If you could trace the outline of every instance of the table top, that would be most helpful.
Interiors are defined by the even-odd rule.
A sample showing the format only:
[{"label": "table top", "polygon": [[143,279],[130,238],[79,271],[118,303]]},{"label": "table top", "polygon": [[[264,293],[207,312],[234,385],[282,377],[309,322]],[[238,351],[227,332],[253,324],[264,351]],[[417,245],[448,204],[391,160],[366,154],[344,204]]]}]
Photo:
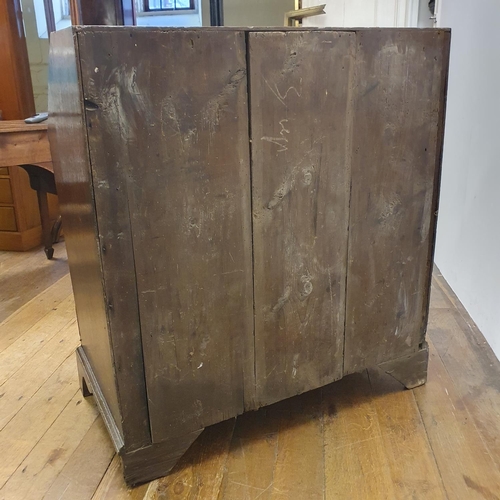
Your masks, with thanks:
[{"label": "table top", "polygon": [[0,120],[0,133],[22,132],[39,131],[47,131],[47,121],[39,123],[33,124],[28,124],[23,121],[25,120]]}]

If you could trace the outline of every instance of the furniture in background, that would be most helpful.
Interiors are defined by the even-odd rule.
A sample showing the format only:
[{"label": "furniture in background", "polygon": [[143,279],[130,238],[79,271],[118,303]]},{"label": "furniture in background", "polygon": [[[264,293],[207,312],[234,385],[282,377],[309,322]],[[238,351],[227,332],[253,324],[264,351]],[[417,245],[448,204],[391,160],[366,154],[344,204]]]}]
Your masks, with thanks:
[{"label": "furniture in background", "polygon": [[[0,245],[3,250],[27,250],[38,245],[43,241],[47,258],[51,259],[53,255],[52,243],[57,241],[60,228],[60,216],[56,215],[54,224],[49,209],[48,194],[57,194],[55,184],[47,133],[47,123],[27,124],[22,120],[0,121]],[[28,176],[18,167],[20,166],[27,172]]]},{"label": "furniture in background", "polygon": [[[50,162],[51,158],[47,137],[46,124],[34,125],[26,125],[22,120],[35,114],[35,106],[20,1],[16,0],[0,1],[0,102],[1,118],[5,121],[0,121],[0,250],[11,250],[24,251],[38,246],[41,242],[43,233],[40,219],[39,206],[35,192],[31,189],[28,175],[16,165],[24,163]],[[56,197],[50,197],[48,203],[52,218],[57,218],[58,207]]]},{"label": "furniture in background", "polygon": [[374,29],[139,29],[124,27],[81,27],[52,35],[49,84],[50,138],[82,344],[77,353],[84,395],[93,393],[124,466],[125,479],[133,484],[165,475],[206,426],[338,380],[345,375],[378,365],[410,389],[426,381],[428,350],[425,340],[436,221],[450,37],[450,30]]}]

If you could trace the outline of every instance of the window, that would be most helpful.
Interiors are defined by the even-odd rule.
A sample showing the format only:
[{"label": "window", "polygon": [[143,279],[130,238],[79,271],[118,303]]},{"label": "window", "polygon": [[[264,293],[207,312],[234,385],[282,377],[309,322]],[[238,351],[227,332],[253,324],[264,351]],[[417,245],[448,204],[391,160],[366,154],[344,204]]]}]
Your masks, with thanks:
[{"label": "window", "polygon": [[200,0],[134,0],[134,5],[136,13],[136,24],[139,26],[159,26],[182,27],[194,27],[202,25],[201,10]]},{"label": "window", "polygon": [[51,26],[51,30],[59,30],[67,27],[71,25],[70,14],[69,0],[52,0],[45,5],[44,0],[34,0],[33,4],[34,8],[38,34],[39,38],[48,38],[48,26]]},{"label": "window", "polygon": [[195,0],[144,0],[144,12],[170,11],[178,11],[195,10]]}]

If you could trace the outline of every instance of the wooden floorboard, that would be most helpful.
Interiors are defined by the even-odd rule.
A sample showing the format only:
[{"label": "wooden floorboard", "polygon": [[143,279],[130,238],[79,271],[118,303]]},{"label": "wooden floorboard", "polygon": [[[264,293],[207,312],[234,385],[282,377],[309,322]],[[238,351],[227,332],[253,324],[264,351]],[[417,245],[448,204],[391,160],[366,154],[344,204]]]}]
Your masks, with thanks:
[{"label": "wooden floorboard", "polygon": [[500,365],[480,332],[440,274],[435,269],[428,334],[430,349],[429,378],[426,385],[407,392],[393,379],[375,369],[352,375],[328,386],[206,429],[169,476],[130,490],[123,482],[121,465],[92,399],[85,400],[80,395],[73,351],[79,341],[64,246],[56,246],[60,261],[48,262],[42,250],[24,253],[0,253],[0,500],[36,499],[101,500],[108,499],[151,500],[155,499],[274,500],[401,499],[500,500]]},{"label": "wooden floorboard", "polygon": [[68,273],[67,258],[66,252],[63,242],[55,246],[54,258],[50,261],[46,259],[44,250],[41,248],[20,254],[14,253],[13,259],[6,259],[0,263],[0,322],[20,308],[27,302]]}]

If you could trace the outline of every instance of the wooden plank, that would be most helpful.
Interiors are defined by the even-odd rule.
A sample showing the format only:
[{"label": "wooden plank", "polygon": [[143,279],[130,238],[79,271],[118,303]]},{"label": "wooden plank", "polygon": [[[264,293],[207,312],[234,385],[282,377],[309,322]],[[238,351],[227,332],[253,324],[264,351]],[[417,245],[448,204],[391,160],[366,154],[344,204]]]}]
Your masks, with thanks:
[{"label": "wooden plank", "polygon": [[[368,371],[372,388],[372,398],[382,438],[385,454],[390,465],[389,469],[396,499],[407,498],[432,499],[432,500],[447,499],[447,497],[437,465],[412,391],[408,391],[397,381],[379,370],[373,369]],[[418,456],[418,462],[414,459]]]},{"label": "wooden plank", "polygon": [[[0,288],[0,321],[6,320],[8,316],[14,313],[49,286],[57,282],[68,273],[67,261],[63,248],[59,257],[50,261],[46,259],[43,261],[39,259],[38,253],[45,255],[42,248],[30,253],[11,267],[4,266],[0,263],[0,269],[2,272],[2,285]],[[4,345],[5,340],[0,337],[0,346]],[[9,332],[10,339],[13,332]],[[36,262],[36,266],[32,264]]]},{"label": "wooden plank", "polygon": [[44,500],[89,500],[95,492],[105,473],[115,453],[102,419],[97,418],[83,438],[43,497]]},{"label": "wooden plank", "polygon": [[[88,122],[92,124],[93,148],[97,149],[97,134],[114,170],[118,164],[126,180],[135,263],[151,427],[154,443],[176,434],[183,434],[231,417],[243,411],[244,383],[253,389],[251,249],[245,43],[243,32],[212,31],[200,34],[195,31],[147,31],[122,29],[111,32],[97,31],[81,37]],[[197,70],[189,79],[179,69],[180,65]],[[102,169],[98,179],[104,179],[104,165],[93,161],[93,170]],[[124,223],[118,227],[127,241],[129,227]],[[113,267],[109,272],[125,272],[120,260],[119,268]],[[148,47],[148,59],[143,56],[144,47]]]},{"label": "wooden plank", "polygon": [[64,467],[97,417],[98,413],[94,403],[83,401],[83,397],[78,390],[55,421],[23,461],[19,465],[15,472],[0,491],[1,498],[21,498],[25,500],[37,500],[41,498]]},{"label": "wooden plank", "polygon": [[42,230],[41,225],[21,232],[14,232],[0,231],[1,245],[2,250],[8,251],[23,252],[30,250],[40,245],[42,237]]},{"label": "wooden plank", "polygon": [[9,379],[0,387],[2,404],[0,408],[0,430],[4,429],[10,421],[22,407],[26,405],[42,384],[51,377],[53,373],[76,348],[79,343],[76,321],[73,319],[58,333],[35,355],[30,363],[23,366]]},{"label": "wooden plank", "polygon": [[465,407],[471,416],[482,439],[498,468],[500,469],[500,422],[498,417],[500,413],[500,363],[491,350],[481,333],[451,291],[446,289],[442,278],[437,278],[435,282],[445,296],[448,305],[447,309],[432,310],[428,331],[441,360],[454,383],[457,393],[461,398]]},{"label": "wooden plank", "polygon": [[231,419],[205,429],[200,436],[181,459],[169,475],[151,483],[144,498],[148,499],[167,498],[171,500],[180,499],[184,500],[205,499],[219,499],[219,492],[223,477],[226,472],[225,466],[227,461],[229,448],[235,424],[235,419]]},{"label": "wooden plank", "polygon": [[15,214],[15,211],[13,207],[8,207],[0,206],[0,231],[17,231],[17,226]]},{"label": "wooden plank", "polygon": [[232,439],[226,464],[224,477],[218,500],[244,498],[259,498],[259,500],[269,500],[272,492],[275,463],[278,449],[278,433],[282,413],[277,410],[276,406],[263,408],[255,412],[248,412],[237,418],[234,434]]},{"label": "wooden plank", "polygon": [[378,420],[369,380],[366,372],[352,375],[322,389],[322,398],[324,426],[325,454],[325,500],[335,500],[340,498],[396,500],[396,486],[391,475],[391,463],[385,452],[385,445]]},{"label": "wooden plank", "polygon": [[0,181],[0,204],[13,204],[12,190],[11,186],[10,179],[6,178],[1,178]]},{"label": "wooden plank", "polygon": [[331,31],[327,32],[249,33],[252,155],[252,178],[255,284],[255,344],[257,397],[258,405],[264,405],[323,385],[341,377],[342,371],[349,179],[350,99],[354,61],[355,34]]},{"label": "wooden plank", "polygon": [[0,129],[0,166],[6,166],[28,164],[42,162],[51,162],[51,157],[50,148],[46,129],[44,130],[27,130],[23,132],[5,132]]},{"label": "wooden plank", "polygon": [[95,109],[88,104],[95,101],[94,94],[106,92],[109,88],[103,74],[96,74],[95,69],[103,65],[103,57],[108,53],[105,64],[115,68],[123,54],[112,49],[96,50],[94,44],[114,43],[110,38],[102,39],[83,32],[79,34],[79,45],[82,56],[81,66],[83,93],[87,103],[86,122],[92,175],[93,191],[97,214],[102,266],[101,270],[107,305],[107,314],[113,349],[113,359],[120,403],[121,417],[125,424],[123,429],[125,445],[130,451],[151,444],[150,426],[145,424],[149,419],[136,278],[130,219],[130,209],[127,193],[127,169],[118,167],[123,161],[122,135],[115,136],[117,123],[110,124],[110,110],[104,106]]},{"label": "wooden plank", "polygon": [[500,480],[500,473],[490,453],[462,399],[459,395],[455,385],[435,350],[434,345],[430,341],[429,380],[426,385],[413,390],[427,433],[448,497],[459,500],[464,499],[498,499]]},{"label": "wooden plank", "polygon": [[438,185],[437,180],[440,168],[448,55],[450,35],[448,31],[371,30],[357,32],[356,81],[357,95],[354,110],[354,128],[350,213],[344,373],[350,373],[417,350],[424,337],[428,302]]},{"label": "wooden plank", "polygon": [[0,463],[0,489],[16,470],[18,466],[50,427],[64,408],[75,394],[78,388],[76,373],[76,360],[72,354],[56,369],[52,375],[38,390],[26,404],[9,422],[0,432],[0,447],[3,459]]},{"label": "wooden plank", "polygon": [[81,339],[118,428],[123,431],[107,314],[107,306],[101,274],[101,252],[94,199],[87,138],[84,117],[83,99],[80,78],[80,64],[76,62],[79,58],[75,30],[69,29],[55,32],[51,35],[49,62],[49,106],[51,117],[48,130],[54,171],[64,224],[65,242],[68,252],[76,308]]},{"label": "wooden plank", "polygon": [[47,131],[48,127],[47,122],[36,123],[32,124],[28,124],[23,120],[2,120],[0,123],[0,133],[19,132]]},{"label": "wooden plank", "polygon": [[279,429],[276,460],[270,495],[270,500],[286,500],[292,498],[307,500],[322,500],[324,496],[325,473],[323,423],[321,408],[321,393],[318,389],[280,403],[286,410],[280,422]]},{"label": "wooden plank", "polygon": [[[13,343],[53,310],[58,308],[61,302],[68,298],[71,293],[71,281],[68,273],[59,280],[44,289],[38,290],[40,293],[30,300],[26,301],[25,290],[22,291],[22,297],[26,302],[8,317],[0,325],[0,352],[6,349]],[[30,271],[37,268],[36,264],[30,260],[24,262],[24,267]],[[36,259],[41,262],[46,257],[42,250],[36,253]],[[3,268],[4,262],[0,263],[0,271],[3,280],[4,272]],[[12,289],[8,289],[9,293],[12,293]],[[1,300],[6,300],[3,296]],[[18,253],[16,256],[23,255]]]},{"label": "wooden plank", "polygon": [[0,352],[0,387],[14,374],[28,363],[30,367],[36,362],[33,358],[52,338],[71,322],[75,323],[75,318],[74,301],[72,295],[70,295],[30,328],[23,335],[4,350]]},{"label": "wooden plank", "polygon": [[124,483],[121,459],[116,454],[102,479],[97,489],[92,497],[92,500],[142,500],[144,497],[148,489],[148,483],[134,488],[130,488]]}]

